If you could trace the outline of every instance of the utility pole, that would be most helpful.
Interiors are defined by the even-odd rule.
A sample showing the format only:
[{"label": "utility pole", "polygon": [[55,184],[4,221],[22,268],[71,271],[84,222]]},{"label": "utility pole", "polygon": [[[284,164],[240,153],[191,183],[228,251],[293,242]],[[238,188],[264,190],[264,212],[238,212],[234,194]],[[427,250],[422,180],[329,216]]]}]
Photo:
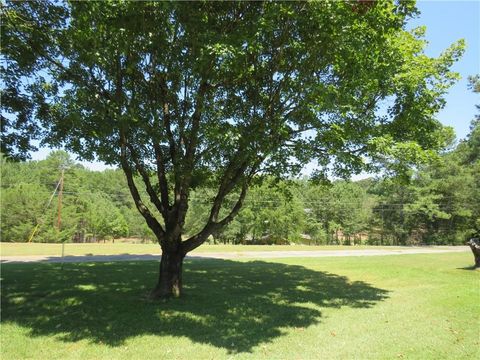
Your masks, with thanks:
[{"label": "utility pole", "polygon": [[[45,206],[44,211],[45,211],[49,208],[52,201],[56,193],[59,188],[61,181],[63,185],[63,175],[60,182],[60,179],[56,186],[47,203]],[[35,235],[40,227],[43,223],[43,219],[39,219],[41,220],[37,220],[37,223],[32,232],[28,240],[29,243],[31,243]]]},{"label": "utility pole", "polygon": [[58,209],[57,224],[57,228],[60,233],[61,227],[61,221],[62,201],[63,192],[64,176],[64,168],[62,168],[61,173],[60,184],[58,198]]},{"label": "utility pole", "polygon": [[[61,227],[61,220],[62,200],[63,193],[64,175],[64,167],[62,167],[61,170],[61,175],[59,185],[58,206],[57,227],[57,231],[58,235],[60,235]],[[63,271],[64,263],[64,253],[65,243],[66,242],[62,241],[62,259],[61,268]]]}]

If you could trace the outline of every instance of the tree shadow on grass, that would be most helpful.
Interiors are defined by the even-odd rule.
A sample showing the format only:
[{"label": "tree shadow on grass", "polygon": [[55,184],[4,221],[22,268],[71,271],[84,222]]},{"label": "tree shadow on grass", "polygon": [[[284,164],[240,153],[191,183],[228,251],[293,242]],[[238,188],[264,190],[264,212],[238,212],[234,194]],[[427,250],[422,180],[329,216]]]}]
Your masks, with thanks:
[{"label": "tree shadow on grass", "polygon": [[468,270],[472,271],[471,270],[475,271],[476,270],[480,270],[480,268],[475,267],[475,265],[472,265],[470,266],[463,267],[459,268],[456,269],[460,270]]},{"label": "tree shadow on grass", "polygon": [[272,342],[289,328],[304,328],[317,323],[321,320],[322,308],[368,308],[387,297],[387,291],[359,281],[351,282],[345,277],[325,272],[314,271],[301,266],[258,261],[242,262],[223,260],[187,260],[184,269],[185,292],[183,298],[162,302],[151,302],[140,297],[152,286],[157,275],[158,263],[152,262],[88,263],[65,264],[62,271],[59,264],[14,264],[2,265],[2,322],[18,324],[30,330],[30,336],[54,336],[68,343],[85,339],[94,342],[118,347],[128,338],[144,335],[186,337],[195,342],[226,349],[229,353],[248,352],[259,344]]}]

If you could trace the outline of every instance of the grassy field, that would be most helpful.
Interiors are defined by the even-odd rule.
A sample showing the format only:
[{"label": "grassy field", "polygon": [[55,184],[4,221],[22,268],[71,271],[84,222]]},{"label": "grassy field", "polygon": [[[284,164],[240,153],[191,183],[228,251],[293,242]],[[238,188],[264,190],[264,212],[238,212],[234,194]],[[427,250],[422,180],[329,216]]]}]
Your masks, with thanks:
[{"label": "grassy field", "polygon": [[150,302],[143,297],[156,280],[158,262],[97,263],[66,264],[63,270],[56,264],[2,264],[2,314],[1,359],[146,359],[400,359],[475,359],[480,357],[480,272],[471,270],[472,258],[468,253],[336,258],[297,258],[269,261],[198,260],[186,262],[184,275],[185,293],[183,298],[166,302]]},{"label": "grassy field", "polygon": [[[140,255],[141,254],[160,254],[160,248],[158,244],[103,243],[90,243],[81,244],[65,243],[65,255],[105,255],[128,254]],[[304,251],[333,250],[372,249],[379,249],[383,248],[387,249],[402,248],[400,247],[358,246],[320,246],[298,245],[276,245],[272,246],[266,245],[211,245],[205,244],[192,251],[196,253],[207,252],[236,252],[259,251],[283,251],[287,250],[291,251],[300,250]],[[0,252],[2,256],[6,256],[51,255],[56,255],[60,256],[62,251],[62,244],[32,243],[5,243],[0,243]]]}]

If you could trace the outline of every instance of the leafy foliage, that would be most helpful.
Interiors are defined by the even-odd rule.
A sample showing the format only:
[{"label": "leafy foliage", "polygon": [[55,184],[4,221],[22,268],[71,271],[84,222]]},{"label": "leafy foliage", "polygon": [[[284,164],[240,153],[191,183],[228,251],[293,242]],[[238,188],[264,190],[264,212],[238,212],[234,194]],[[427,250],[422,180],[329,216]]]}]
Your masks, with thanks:
[{"label": "leafy foliage", "polygon": [[[443,95],[458,76],[449,69],[463,52],[463,42],[455,43],[436,59],[424,55],[423,27],[406,32],[405,23],[417,13],[413,2],[380,1],[375,3],[330,1],[313,2],[7,2],[2,9],[4,20],[2,30],[5,77],[5,119],[6,153],[10,155],[17,139],[20,153],[25,152],[22,129],[32,127],[34,136],[39,130],[44,143],[63,146],[86,159],[96,158],[122,167],[136,207],[165,250],[186,254],[233,221],[243,204],[247,189],[256,175],[286,176],[296,173],[304,165],[314,160],[318,163],[317,178],[325,178],[329,172],[342,177],[365,170],[385,169],[405,174],[413,165],[433,159],[437,150],[442,149],[449,134],[434,117],[444,103]],[[190,195],[197,188],[215,189],[208,214],[198,232],[183,242]],[[288,201],[287,212],[272,209],[262,229],[278,239],[277,231],[293,220],[300,225],[303,214],[298,203]],[[342,213],[343,229],[349,233],[359,231],[357,216],[346,209],[335,209]],[[291,236],[298,237],[299,229],[291,226]],[[22,134],[11,134],[13,122]],[[339,225],[338,219],[331,222],[326,231]],[[247,230],[240,225],[237,234]],[[146,191],[138,190],[142,182]]]}]

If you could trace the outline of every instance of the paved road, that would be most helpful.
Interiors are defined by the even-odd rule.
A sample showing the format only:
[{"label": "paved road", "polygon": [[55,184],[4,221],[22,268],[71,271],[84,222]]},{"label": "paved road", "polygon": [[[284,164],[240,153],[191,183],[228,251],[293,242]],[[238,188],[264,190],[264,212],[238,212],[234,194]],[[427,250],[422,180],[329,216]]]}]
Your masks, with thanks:
[{"label": "paved road", "polygon": [[[346,250],[330,250],[308,251],[261,251],[227,252],[195,253],[186,257],[189,259],[242,259],[265,258],[311,257],[334,257],[357,256],[375,256],[432,253],[463,252],[471,251],[467,246],[458,246],[454,247],[450,246],[438,247],[410,247],[390,249]],[[79,256],[65,256],[63,262],[101,262],[124,261],[138,261],[159,260],[160,256],[153,254],[135,255],[124,254],[120,255],[101,255]],[[49,262],[54,263],[62,262],[61,256],[6,256],[1,258],[1,263]]]}]

